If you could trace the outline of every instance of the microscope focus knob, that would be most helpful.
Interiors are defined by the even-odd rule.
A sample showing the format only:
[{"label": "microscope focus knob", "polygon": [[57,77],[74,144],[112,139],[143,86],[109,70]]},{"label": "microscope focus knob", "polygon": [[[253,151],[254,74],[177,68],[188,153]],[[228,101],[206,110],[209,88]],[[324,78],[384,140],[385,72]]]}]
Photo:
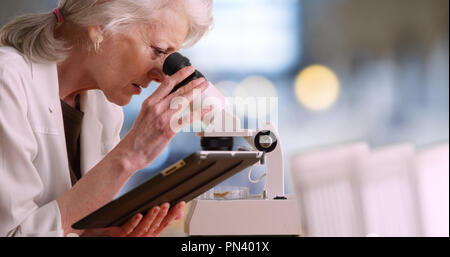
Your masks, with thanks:
[{"label": "microscope focus knob", "polygon": [[274,133],[268,130],[263,130],[265,131],[261,131],[255,136],[254,140],[254,144],[256,148],[260,151],[267,153],[271,152],[276,149],[277,143],[277,139]]}]

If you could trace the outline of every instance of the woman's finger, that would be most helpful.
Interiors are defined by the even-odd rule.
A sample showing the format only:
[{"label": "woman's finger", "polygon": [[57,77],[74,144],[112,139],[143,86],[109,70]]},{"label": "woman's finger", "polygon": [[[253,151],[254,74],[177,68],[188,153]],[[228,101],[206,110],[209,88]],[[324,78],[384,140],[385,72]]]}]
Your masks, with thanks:
[{"label": "woman's finger", "polygon": [[142,214],[136,214],[136,215],[132,217],[129,221],[120,227],[120,235],[116,235],[119,236],[126,236],[133,232],[134,230],[139,224],[143,217]]},{"label": "woman's finger", "polygon": [[183,201],[183,202],[178,203],[177,205],[179,209],[179,210],[176,217],[174,218],[177,220],[178,220],[184,217],[184,209],[185,211],[186,202]]},{"label": "woman's finger", "polygon": [[180,83],[195,72],[195,68],[191,66],[187,66],[189,67],[185,67],[170,77],[167,77],[159,87],[146,101],[151,106],[155,104],[168,95],[172,91],[174,87]]},{"label": "woman's finger", "polygon": [[165,107],[166,113],[164,114],[169,115],[170,119],[171,118],[173,114],[179,113],[183,111],[178,108],[169,108],[171,104],[172,100],[176,99],[176,97],[178,97],[186,100],[185,103],[189,103],[189,104],[193,101],[195,96],[194,94],[194,90],[200,90],[199,94],[201,94],[209,87],[210,83],[207,81],[199,79],[196,83],[189,85],[189,87],[183,88],[179,90],[181,92],[177,92],[169,96],[164,99],[164,105],[167,105],[166,109]]},{"label": "woman's finger", "polygon": [[[154,110],[148,113],[151,116],[146,118],[151,122],[160,115],[169,110],[170,106],[173,104],[172,101],[174,98],[179,97],[183,98],[189,103],[193,101],[194,95],[194,90],[199,89],[202,93],[207,88],[209,84],[204,78],[200,78],[191,82],[174,93],[166,97],[161,101],[149,108]],[[181,110],[175,109],[175,113],[176,112]]]},{"label": "woman's finger", "polygon": [[196,89],[200,89],[204,88],[202,92],[209,86],[209,82],[204,78],[201,78],[194,80],[182,87],[172,94],[168,95],[164,99],[168,106],[172,100],[176,97],[186,97],[191,96],[192,99],[193,97],[193,91]]},{"label": "woman's finger", "polygon": [[170,207],[170,205],[169,203],[165,203],[160,206],[160,208],[161,208],[159,213],[153,223],[150,227],[146,234],[146,236],[150,236],[154,234],[154,230],[155,232],[159,227],[161,223],[166,216]]},{"label": "woman's finger", "polygon": [[[213,106],[210,106],[206,108],[202,108],[201,111],[200,115],[196,115],[195,110],[194,112],[190,112],[186,114],[181,117],[175,122],[171,123],[171,127],[170,127],[174,133],[178,133],[180,131],[185,127],[188,126],[196,121],[201,120],[208,114],[212,111],[213,111]],[[176,115],[178,114],[173,114]]]},{"label": "woman's finger", "polygon": [[151,225],[152,225],[160,210],[160,207],[157,206],[149,210],[145,216],[139,224],[134,230],[134,231],[127,236],[131,237],[138,237],[144,235],[149,229]]},{"label": "woman's finger", "polygon": [[[169,109],[170,101],[175,97],[180,95],[180,91],[184,93],[185,88],[194,88],[199,85],[206,79],[202,78],[192,81],[182,88],[176,92],[170,95],[170,99],[166,99],[169,92],[163,90],[163,91],[156,92],[146,100],[144,102],[140,113],[133,126],[138,125],[142,122],[152,123],[154,120],[163,113]],[[162,98],[159,96],[162,95]]]},{"label": "woman's finger", "polygon": [[[166,96],[159,102],[147,107],[150,111],[145,115],[150,122],[157,117],[163,113],[167,111],[172,104],[172,100],[177,97],[183,97],[190,102],[191,102],[194,96],[193,91],[195,89],[201,89],[200,86],[206,81],[203,77],[198,79],[194,80],[189,83],[172,94]],[[151,102],[147,102],[146,104],[151,104]],[[203,88],[202,92],[205,90]],[[185,97],[188,96],[188,98]]]},{"label": "woman's finger", "polygon": [[168,214],[161,223],[159,227],[153,232],[153,236],[157,236],[174,221],[174,220],[179,219],[184,216],[184,214],[185,202],[181,202],[176,205],[176,206],[172,208]]}]

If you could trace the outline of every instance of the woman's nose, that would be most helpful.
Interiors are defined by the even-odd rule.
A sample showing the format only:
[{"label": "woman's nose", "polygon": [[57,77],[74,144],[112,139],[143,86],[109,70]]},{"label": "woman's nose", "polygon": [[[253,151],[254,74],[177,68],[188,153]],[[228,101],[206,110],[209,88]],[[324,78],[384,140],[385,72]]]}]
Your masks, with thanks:
[{"label": "woman's nose", "polygon": [[161,83],[163,81],[164,75],[161,69],[152,69],[148,74],[149,79],[156,82]]}]

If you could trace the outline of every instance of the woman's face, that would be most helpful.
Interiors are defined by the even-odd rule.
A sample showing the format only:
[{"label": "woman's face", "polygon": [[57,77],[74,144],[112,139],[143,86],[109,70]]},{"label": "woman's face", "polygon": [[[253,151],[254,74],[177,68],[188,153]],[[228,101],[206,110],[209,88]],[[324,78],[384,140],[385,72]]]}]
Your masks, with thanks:
[{"label": "woman's face", "polygon": [[159,11],[154,22],[150,25],[136,24],[131,26],[126,32],[108,36],[104,36],[103,40],[100,45],[100,51],[96,54],[90,54],[89,68],[95,81],[100,89],[102,90],[109,101],[121,106],[127,105],[131,100],[132,96],[140,94],[142,90],[141,87],[145,88],[153,81],[162,82],[165,76],[162,71],[162,67],[165,59],[170,53],[178,51],[181,47],[187,35],[189,26],[187,17],[169,9]]}]

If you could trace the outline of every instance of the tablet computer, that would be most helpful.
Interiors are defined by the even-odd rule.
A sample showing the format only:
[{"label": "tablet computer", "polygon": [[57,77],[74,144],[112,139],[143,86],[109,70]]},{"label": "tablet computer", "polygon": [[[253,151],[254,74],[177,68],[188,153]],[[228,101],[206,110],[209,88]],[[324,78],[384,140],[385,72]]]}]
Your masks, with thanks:
[{"label": "tablet computer", "polygon": [[139,213],[145,213],[154,206],[158,206],[167,201],[172,207],[179,202],[183,201],[187,202],[193,199],[242,170],[259,162],[264,158],[263,152],[253,151],[199,151],[174,164],[146,182],[129,192],[114,200],[72,225],[73,229],[85,229],[102,228],[122,225],[135,215]]}]

